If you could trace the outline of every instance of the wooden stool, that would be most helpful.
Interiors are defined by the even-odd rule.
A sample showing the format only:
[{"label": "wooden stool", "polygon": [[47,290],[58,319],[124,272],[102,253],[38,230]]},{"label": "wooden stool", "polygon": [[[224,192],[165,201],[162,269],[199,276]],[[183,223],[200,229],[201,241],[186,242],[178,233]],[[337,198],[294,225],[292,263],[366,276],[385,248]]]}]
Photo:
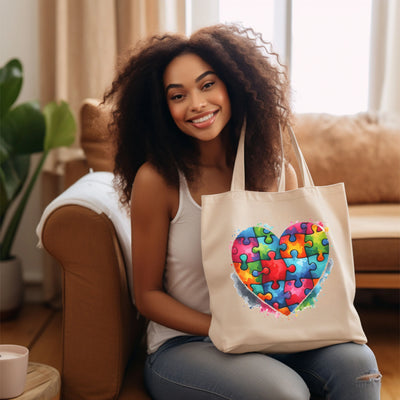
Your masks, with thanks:
[{"label": "wooden stool", "polygon": [[45,400],[60,400],[60,395],[61,381],[59,372],[54,368],[44,364],[29,362],[27,372],[27,378],[24,391],[21,395],[15,398],[15,400],[32,400],[36,399]]}]

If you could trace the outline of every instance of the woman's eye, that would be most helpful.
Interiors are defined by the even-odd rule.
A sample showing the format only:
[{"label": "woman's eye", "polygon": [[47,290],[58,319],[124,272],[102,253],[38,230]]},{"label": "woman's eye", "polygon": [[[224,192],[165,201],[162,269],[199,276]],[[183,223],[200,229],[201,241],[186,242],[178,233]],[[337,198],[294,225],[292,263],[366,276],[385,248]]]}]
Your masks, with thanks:
[{"label": "woman's eye", "polygon": [[209,82],[208,82],[204,84],[202,89],[204,90],[208,89],[214,85],[216,83],[213,81]]},{"label": "woman's eye", "polygon": [[183,99],[184,96],[181,94],[177,94],[173,95],[169,98],[172,100],[179,100]]}]

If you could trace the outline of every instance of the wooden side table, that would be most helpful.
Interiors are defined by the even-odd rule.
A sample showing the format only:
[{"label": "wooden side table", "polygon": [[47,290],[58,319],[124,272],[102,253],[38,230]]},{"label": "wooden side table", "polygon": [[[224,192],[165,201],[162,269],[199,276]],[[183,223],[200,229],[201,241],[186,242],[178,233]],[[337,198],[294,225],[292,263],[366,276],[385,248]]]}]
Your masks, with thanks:
[{"label": "wooden side table", "polygon": [[60,400],[60,395],[61,381],[59,372],[54,368],[44,364],[29,362],[27,373],[27,378],[24,391],[21,395],[15,398],[15,400]]}]

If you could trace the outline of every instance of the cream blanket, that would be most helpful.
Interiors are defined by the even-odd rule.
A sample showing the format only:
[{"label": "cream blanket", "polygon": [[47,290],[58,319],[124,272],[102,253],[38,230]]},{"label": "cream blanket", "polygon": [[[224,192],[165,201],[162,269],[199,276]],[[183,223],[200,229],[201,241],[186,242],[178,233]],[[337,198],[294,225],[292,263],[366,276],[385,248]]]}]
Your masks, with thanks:
[{"label": "cream blanket", "polygon": [[[131,223],[127,210],[123,208],[119,200],[118,194],[113,187],[113,182],[114,174],[110,172],[91,172],[80,179],[55,199],[47,206],[42,215],[36,230],[39,241],[38,246],[43,248],[42,241],[42,232],[45,221],[52,212],[58,208],[67,205],[79,205],[92,210],[99,214],[103,213],[110,219],[114,226],[122,249],[126,266],[131,266],[132,262],[131,249]],[[132,299],[133,299],[133,287],[132,268],[128,267],[126,272]]]}]

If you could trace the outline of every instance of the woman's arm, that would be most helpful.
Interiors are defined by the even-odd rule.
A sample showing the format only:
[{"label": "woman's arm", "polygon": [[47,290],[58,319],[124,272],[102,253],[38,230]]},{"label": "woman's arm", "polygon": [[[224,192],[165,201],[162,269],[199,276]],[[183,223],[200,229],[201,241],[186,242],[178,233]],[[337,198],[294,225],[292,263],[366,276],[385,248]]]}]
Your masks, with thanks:
[{"label": "woman's arm", "polygon": [[297,175],[294,168],[293,167],[290,163],[285,163],[285,180],[286,190],[291,190],[296,189],[298,188],[298,184]]},{"label": "woman's arm", "polygon": [[177,301],[163,290],[163,275],[165,266],[170,219],[173,214],[173,199],[177,197],[175,191],[167,185],[164,179],[151,164],[146,163],[139,169],[134,182],[131,201],[132,238],[132,256],[135,302],[139,312],[147,318],[168,327],[191,334],[207,336],[212,316],[194,310]]},{"label": "woman's arm", "polygon": [[[298,188],[298,184],[297,175],[295,170],[292,165],[288,162],[284,162],[285,170],[285,190],[291,190],[296,189]],[[264,190],[274,192],[278,191],[278,179],[276,179],[276,181]]]}]

